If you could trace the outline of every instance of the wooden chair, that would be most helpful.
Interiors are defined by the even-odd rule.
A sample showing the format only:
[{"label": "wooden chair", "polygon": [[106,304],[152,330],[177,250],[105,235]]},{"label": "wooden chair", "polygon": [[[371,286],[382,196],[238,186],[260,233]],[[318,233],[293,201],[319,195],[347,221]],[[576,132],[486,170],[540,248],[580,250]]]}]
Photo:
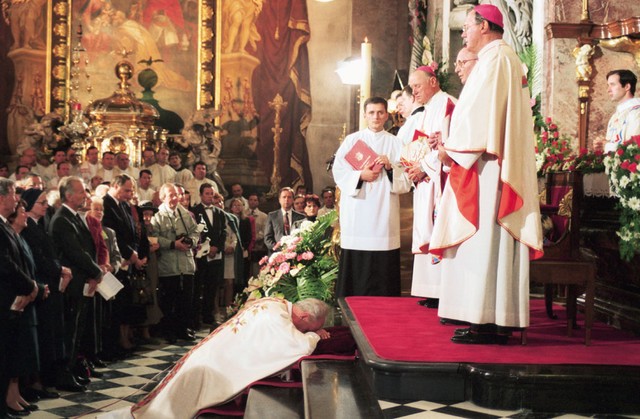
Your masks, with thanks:
[{"label": "wooden chair", "polygon": [[544,284],[545,288],[545,302],[548,317],[555,318],[552,307],[554,285],[567,286],[566,308],[567,312],[567,333],[570,337],[576,325],[578,286],[585,291],[585,346],[590,344],[594,305],[595,279],[595,261],[583,255],[580,249],[579,223],[580,205],[583,194],[582,187],[582,174],[574,172],[547,173],[544,191],[541,195],[541,212],[543,219],[544,247],[545,256],[530,263],[530,282]]}]

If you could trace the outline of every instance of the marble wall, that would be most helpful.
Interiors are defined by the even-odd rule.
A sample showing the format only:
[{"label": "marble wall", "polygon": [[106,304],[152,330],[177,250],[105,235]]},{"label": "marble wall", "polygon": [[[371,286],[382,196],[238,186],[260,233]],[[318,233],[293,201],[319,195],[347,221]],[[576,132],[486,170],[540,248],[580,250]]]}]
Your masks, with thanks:
[{"label": "marble wall", "polygon": [[[571,53],[578,43],[577,39],[546,39],[544,56],[545,70],[545,79],[543,103],[543,114],[553,117],[563,132],[577,137],[579,112],[578,97],[578,89],[575,76],[575,59]],[[615,103],[611,102],[607,94],[606,75],[611,70],[623,68],[630,69],[640,76],[640,69],[631,55],[612,51],[598,46],[592,60],[594,70],[590,87],[591,101],[587,144],[590,145],[594,140],[604,138],[608,119],[615,109]],[[589,0],[590,19],[597,24],[623,19],[633,16],[640,16],[640,1],[619,1]],[[556,22],[566,22],[579,23],[582,9],[582,0],[554,0],[548,2],[545,13],[545,23]]]},{"label": "marble wall", "polygon": [[371,0],[336,0],[326,3],[313,0],[307,0],[311,30],[311,39],[309,44],[312,108],[312,120],[307,132],[307,142],[315,191],[318,194],[323,187],[334,183],[330,175],[326,170],[326,162],[338,148],[338,139],[342,134],[344,124],[348,134],[357,129],[358,115],[356,100],[356,87],[342,85],[335,71],[337,62],[349,57],[360,54],[360,45],[366,36],[372,44],[373,65],[371,94],[388,98],[392,88],[395,69],[408,69],[410,56],[407,0],[392,0],[376,3],[375,7],[371,7]]}]

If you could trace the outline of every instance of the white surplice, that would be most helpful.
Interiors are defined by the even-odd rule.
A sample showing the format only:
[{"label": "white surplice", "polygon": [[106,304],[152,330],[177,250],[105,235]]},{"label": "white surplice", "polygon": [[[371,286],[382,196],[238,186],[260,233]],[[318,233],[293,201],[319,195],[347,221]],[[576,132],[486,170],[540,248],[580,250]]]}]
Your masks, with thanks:
[{"label": "white surplice", "polygon": [[166,183],[171,183],[175,182],[176,173],[174,169],[168,164],[162,165],[156,163],[146,168],[152,172],[152,177],[151,186],[159,190],[162,185]]},{"label": "white surplice", "polygon": [[133,407],[104,414],[101,418],[121,418],[188,419],[194,417],[199,410],[226,402],[234,397],[251,383],[274,374],[290,366],[300,358],[312,353],[320,339],[315,332],[302,333],[294,327],[291,316],[292,304],[284,300],[265,298],[258,301],[243,310],[209,335],[181,359],[163,381],[150,393]]},{"label": "white surplice", "polygon": [[615,112],[609,120],[606,135],[605,152],[615,151],[618,145],[636,135],[640,135],[640,98],[631,98],[618,105]]},{"label": "white surplice", "polygon": [[[371,251],[386,251],[400,248],[399,193],[408,192],[410,185],[403,173],[403,169],[397,166],[399,161],[402,143],[398,138],[385,131],[376,132],[366,129],[347,136],[336,153],[333,169],[334,180],[341,191],[340,213],[341,247],[345,249]],[[372,182],[362,182],[359,188],[361,172],[356,170],[345,160],[345,156],[358,140],[363,140],[377,155],[386,155],[394,168],[391,182],[384,168],[376,180]]]},{"label": "white surplice", "polygon": [[520,60],[510,47],[500,39],[487,45],[478,53],[479,59],[462,92],[452,117],[450,135],[445,145],[449,155],[454,161],[444,189],[432,236],[430,251],[443,256],[441,263],[442,281],[438,316],[467,321],[475,324],[494,323],[501,326],[526,327],[529,323],[529,258],[542,256],[542,238],[537,191],[532,120],[527,83]]}]

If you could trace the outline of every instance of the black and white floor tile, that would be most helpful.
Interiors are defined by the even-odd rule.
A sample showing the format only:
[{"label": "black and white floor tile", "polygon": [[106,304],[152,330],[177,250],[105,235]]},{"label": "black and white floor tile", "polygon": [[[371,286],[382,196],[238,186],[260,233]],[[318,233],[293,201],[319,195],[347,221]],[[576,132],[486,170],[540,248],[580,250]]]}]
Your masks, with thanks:
[{"label": "black and white floor tile", "polygon": [[[142,346],[130,359],[110,364],[108,368],[100,370],[105,375],[99,379],[94,378],[85,393],[62,393],[59,399],[41,400],[37,403],[40,409],[26,417],[30,419],[81,418],[94,418],[100,413],[132,405],[139,400],[163,378],[177,360],[192,347],[194,343],[178,341],[175,345],[162,344]],[[601,418],[640,418],[640,416],[604,415],[547,414],[533,413],[525,410],[515,411],[492,410],[479,407],[470,402],[457,403],[452,405],[446,405],[423,400],[401,404],[380,400],[380,405],[386,418],[422,419],[459,418],[489,419],[500,418],[527,419],[560,419],[596,417]],[[198,333],[198,338],[206,337],[206,332]]]}]

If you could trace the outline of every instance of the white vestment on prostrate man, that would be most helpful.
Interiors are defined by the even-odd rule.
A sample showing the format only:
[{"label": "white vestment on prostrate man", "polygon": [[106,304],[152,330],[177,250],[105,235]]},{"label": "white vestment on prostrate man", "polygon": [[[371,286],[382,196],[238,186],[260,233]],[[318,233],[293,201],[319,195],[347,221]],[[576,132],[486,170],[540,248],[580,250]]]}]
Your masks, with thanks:
[{"label": "white vestment on prostrate man", "polygon": [[315,332],[302,333],[292,324],[292,304],[284,300],[265,298],[258,301],[243,310],[205,338],[179,361],[161,383],[143,399],[131,408],[112,412],[100,417],[107,418],[191,419],[202,409],[223,403],[233,398],[251,383],[274,374],[293,364],[300,358],[313,352],[320,338]]},{"label": "white vestment on prostrate man", "polygon": [[478,54],[479,60],[463,89],[452,117],[450,134],[445,147],[450,157],[454,160],[443,193],[431,240],[430,251],[443,257],[441,264],[442,281],[438,316],[465,321],[475,324],[493,323],[500,326],[525,327],[529,326],[529,260],[542,256],[542,239],[534,151],[533,129],[528,89],[521,62],[511,48],[500,39],[485,46]]},{"label": "white vestment on prostrate man", "polygon": [[605,152],[615,151],[620,144],[628,140],[633,136],[640,135],[640,98],[631,98],[618,105],[615,112],[609,120],[606,135]]},{"label": "white vestment on prostrate man", "polygon": [[[431,136],[437,132],[441,133],[444,142],[449,131],[449,126],[456,99],[442,91],[438,91],[424,106],[424,111],[415,115],[417,121],[412,123],[413,131],[405,134],[410,137],[409,143],[403,138],[404,147],[403,154],[405,158],[412,153],[408,150],[421,148],[428,150],[426,155],[418,160],[422,169],[428,176],[416,184],[413,193],[413,218],[412,251],[415,255],[414,260],[411,295],[420,297],[439,298],[440,290],[440,265],[432,263],[432,257],[429,253],[429,246],[438,204],[440,199],[444,172],[449,171],[439,162],[437,150],[430,150],[427,139],[419,136]],[[418,142],[422,144],[417,148]]]}]

